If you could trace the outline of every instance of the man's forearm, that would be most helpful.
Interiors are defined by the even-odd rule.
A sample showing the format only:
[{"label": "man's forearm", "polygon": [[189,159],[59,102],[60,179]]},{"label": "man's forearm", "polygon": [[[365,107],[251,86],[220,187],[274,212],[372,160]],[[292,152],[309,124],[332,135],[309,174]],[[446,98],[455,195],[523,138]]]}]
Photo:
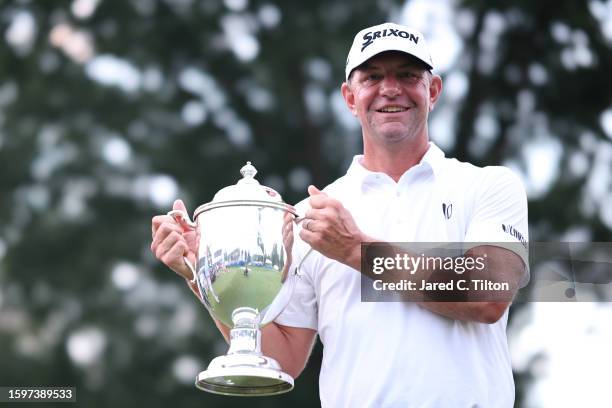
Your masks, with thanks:
[{"label": "man's forearm", "polygon": [[430,311],[449,318],[464,321],[472,321],[489,324],[494,323],[500,319],[510,304],[509,302],[436,302],[428,301],[426,302],[416,302],[422,307]]},{"label": "man's forearm", "polygon": [[[352,254],[349,265],[358,270],[364,275],[374,281],[382,280],[386,283],[410,282],[412,290],[398,292],[404,300],[413,302],[430,311],[452,319],[485,323],[494,323],[502,317],[517,290],[519,279],[516,270],[518,266],[510,268],[506,265],[522,265],[520,258],[514,253],[502,248],[487,246],[476,247],[462,255],[463,259],[480,257],[486,260],[484,269],[480,270],[464,268],[460,274],[452,271],[422,268],[411,271],[399,269],[384,270],[385,276],[374,273],[373,262],[375,257],[394,258],[399,254],[411,258],[420,258],[410,252],[398,247],[378,241],[372,253],[367,246],[364,252],[359,248],[359,261],[355,255],[357,251]],[[478,291],[474,293],[467,291],[455,284],[459,277],[463,282],[471,282],[473,278],[486,278],[490,282],[507,282],[510,289],[503,293],[488,291]],[[431,287],[442,288],[438,290],[432,290]],[[363,263],[361,259],[361,255],[365,256]]]}]

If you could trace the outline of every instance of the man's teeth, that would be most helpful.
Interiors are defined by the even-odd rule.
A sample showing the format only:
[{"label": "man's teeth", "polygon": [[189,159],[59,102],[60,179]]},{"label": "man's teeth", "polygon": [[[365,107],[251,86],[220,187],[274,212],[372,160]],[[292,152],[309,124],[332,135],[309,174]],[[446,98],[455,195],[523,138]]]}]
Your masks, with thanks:
[{"label": "man's teeth", "polygon": [[405,111],[406,109],[407,108],[396,106],[392,107],[386,107],[379,110],[379,112],[391,113]]}]

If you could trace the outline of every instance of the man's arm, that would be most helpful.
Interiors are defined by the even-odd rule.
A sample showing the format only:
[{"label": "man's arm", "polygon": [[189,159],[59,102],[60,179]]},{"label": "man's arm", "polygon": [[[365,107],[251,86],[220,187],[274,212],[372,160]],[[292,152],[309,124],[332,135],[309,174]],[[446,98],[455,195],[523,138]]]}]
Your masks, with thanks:
[{"label": "man's arm", "polygon": [[[463,255],[467,258],[478,259],[486,259],[485,269],[477,272],[478,278],[485,278],[491,282],[507,283],[510,289],[499,296],[490,291],[478,291],[477,297],[483,301],[470,300],[469,295],[457,289],[443,292],[442,297],[449,299],[466,296],[465,301],[437,301],[428,294],[421,291],[412,291],[405,297],[409,302],[424,298],[428,299],[416,301],[420,306],[430,311],[452,319],[492,324],[498,321],[502,317],[518,290],[519,284],[525,272],[525,266],[520,256],[508,249],[490,245],[483,245],[472,248]],[[394,274],[394,271],[385,271],[385,275],[374,275],[371,268],[362,269],[361,256],[362,252],[359,246],[349,258],[350,266],[372,279],[379,279],[384,276],[384,282],[398,282],[403,279],[408,278],[417,283],[417,287],[421,286],[420,281],[443,283],[463,279],[469,282],[476,277],[476,273],[468,269],[459,275],[454,272],[435,270],[419,269],[410,274],[405,271]],[[405,254],[405,250],[381,243],[389,250],[388,257],[393,257],[397,254]]]},{"label": "man's arm", "polygon": [[[313,248],[328,257],[345,264],[350,267],[367,275],[367,271],[361,271],[361,243],[366,242],[373,242],[378,241],[360,231],[349,212],[345,209],[339,201],[329,197],[311,185],[309,189],[311,209],[307,211],[300,237]],[[454,319],[487,323],[494,323],[500,319],[511,302],[507,301],[499,302],[495,301],[479,302],[474,301],[464,302],[448,302],[420,301],[419,305],[435,313]],[[509,299],[515,294],[524,270],[523,260],[512,251],[499,247],[483,245],[472,249],[467,252],[473,256],[483,252],[487,253],[487,267],[489,276],[499,281],[509,282],[513,291]],[[430,276],[423,279],[437,278],[434,271],[420,271]]]},{"label": "man's arm", "polygon": [[[502,298],[514,298],[525,270],[522,259],[515,253],[507,249],[488,245],[471,248],[465,255],[474,258],[483,257],[486,253],[486,264],[488,279],[493,282],[508,283],[510,288],[509,293],[505,294]],[[426,301],[418,302],[422,307],[433,312],[450,318],[491,324],[496,322],[500,319],[511,304],[511,300],[503,301],[486,301],[444,302]]]}]

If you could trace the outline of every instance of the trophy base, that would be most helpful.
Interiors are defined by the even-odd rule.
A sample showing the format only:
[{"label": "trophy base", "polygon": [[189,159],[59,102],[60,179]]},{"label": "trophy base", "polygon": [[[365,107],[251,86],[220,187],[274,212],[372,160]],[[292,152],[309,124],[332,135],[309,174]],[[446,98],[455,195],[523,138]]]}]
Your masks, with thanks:
[{"label": "trophy base", "polygon": [[293,390],[294,382],[291,376],[281,371],[277,362],[270,358],[261,356],[237,355],[229,355],[215,358],[207,370],[200,373],[196,380],[196,387],[205,391],[217,394],[235,396],[268,396],[281,394]]}]

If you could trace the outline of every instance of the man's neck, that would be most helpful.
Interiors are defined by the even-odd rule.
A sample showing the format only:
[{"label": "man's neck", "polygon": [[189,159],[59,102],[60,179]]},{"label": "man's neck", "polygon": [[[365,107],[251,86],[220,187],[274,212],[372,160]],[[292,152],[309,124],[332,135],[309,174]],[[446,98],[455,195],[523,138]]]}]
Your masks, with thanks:
[{"label": "man's neck", "polygon": [[394,146],[387,146],[383,147],[377,146],[364,146],[364,157],[361,164],[367,169],[371,171],[384,173],[391,177],[397,183],[401,176],[412,167],[420,163],[423,157],[429,148],[429,144],[427,138],[422,138],[418,142]]}]

